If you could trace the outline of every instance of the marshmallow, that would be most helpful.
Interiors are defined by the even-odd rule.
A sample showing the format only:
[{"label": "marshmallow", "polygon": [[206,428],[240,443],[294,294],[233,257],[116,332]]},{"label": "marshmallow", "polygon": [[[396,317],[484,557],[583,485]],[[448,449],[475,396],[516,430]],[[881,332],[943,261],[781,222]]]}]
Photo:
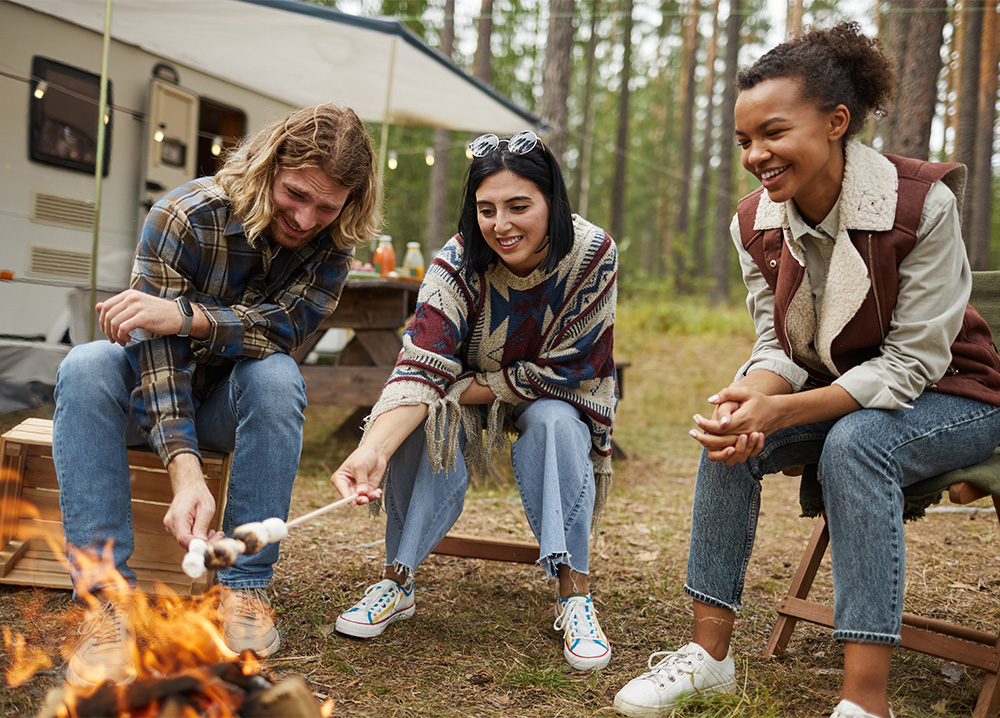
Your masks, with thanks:
[{"label": "marshmallow", "polygon": [[262,522],[263,526],[267,529],[269,536],[269,543],[278,542],[288,536],[288,529],[284,521],[278,518],[269,518]]},{"label": "marshmallow", "polygon": [[207,545],[204,540],[195,538],[189,544],[188,551],[185,556],[182,563],[182,567],[184,571],[190,578],[195,579],[202,577],[206,574],[205,555]]}]

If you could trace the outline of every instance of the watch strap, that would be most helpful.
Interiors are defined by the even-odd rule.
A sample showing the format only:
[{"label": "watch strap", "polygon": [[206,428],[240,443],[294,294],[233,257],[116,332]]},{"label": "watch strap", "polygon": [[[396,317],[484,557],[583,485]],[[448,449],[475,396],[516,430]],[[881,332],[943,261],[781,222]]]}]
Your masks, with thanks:
[{"label": "watch strap", "polygon": [[187,297],[180,296],[175,299],[182,317],[182,325],[181,330],[176,335],[183,338],[188,337],[191,328],[193,317],[193,309]]}]

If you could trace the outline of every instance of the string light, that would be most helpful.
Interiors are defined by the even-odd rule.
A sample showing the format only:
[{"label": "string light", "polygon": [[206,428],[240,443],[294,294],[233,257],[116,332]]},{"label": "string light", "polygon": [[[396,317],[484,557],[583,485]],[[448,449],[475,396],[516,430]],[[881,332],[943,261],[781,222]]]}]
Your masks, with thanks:
[{"label": "string light", "polygon": [[425,152],[425,163],[429,166],[433,166],[435,162],[435,158],[434,151],[433,147],[428,147]]},{"label": "string light", "polygon": [[41,100],[44,96],[48,88],[48,83],[44,80],[38,81],[38,83],[33,93],[36,99]]},{"label": "string light", "polygon": [[398,157],[396,151],[390,151],[389,153],[387,165],[390,170],[395,170],[398,166]]},{"label": "string light", "polygon": [[211,152],[212,156],[217,157],[221,155],[223,148],[223,139],[220,135],[215,135],[212,140],[211,148]]},{"label": "string light", "polygon": [[165,128],[165,124],[161,123],[158,128],[154,133],[153,137],[154,141],[159,143],[163,141],[165,136],[164,132]]}]

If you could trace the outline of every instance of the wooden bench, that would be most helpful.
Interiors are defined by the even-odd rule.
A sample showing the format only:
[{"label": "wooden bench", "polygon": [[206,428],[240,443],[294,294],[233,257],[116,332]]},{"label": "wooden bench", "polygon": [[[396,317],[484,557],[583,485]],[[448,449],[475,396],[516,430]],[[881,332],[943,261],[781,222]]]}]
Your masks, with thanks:
[{"label": "wooden bench", "polygon": [[[63,554],[64,541],[59,502],[59,490],[52,458],[52,420],[28,419],[0,437],[0,583],[71,589],[72,585]],[[159,583],[182,595],[202,592],[214,581],[214,571],[197,580],[190,579],[180,568],[185,551],[163,527],[163,518],[173,497],[169,479],[159,457],[149,449],[133,449],[129,451],[135,548],[128,565],[135,570],[140,588],[147,592],[157,592]],[[204,451],[202,455],[206,481],[215,498],[217,509],[211,528],[221,528],[232,454]]]}]

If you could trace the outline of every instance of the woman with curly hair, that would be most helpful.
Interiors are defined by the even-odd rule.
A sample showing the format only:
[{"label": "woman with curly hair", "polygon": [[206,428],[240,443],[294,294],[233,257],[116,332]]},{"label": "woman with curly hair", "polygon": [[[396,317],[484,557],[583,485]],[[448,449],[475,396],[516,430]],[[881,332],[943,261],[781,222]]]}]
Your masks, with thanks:
[{"label": "woman with curly hair", "polygon": [[893,68],[876,43],[852,23],[810,32],[771,50],[738,76],[735,124],[743,165],[763,186],[741,200],[731,228],[748,292],[747,302],[759,339],[733,383],[709,398],[711,417],[696,416],[691,435],[704,446],[694,496],[686,591],[693,601],[693,641],[677,651],[652,654],[649,670],[620,689],[614,705],[628,716],[664,716],[684,696],[734,691],[736,687],[731,641],[756,528],[763,477],[797,465],[817,464],[830,534],[835,596],[834,638],[844,643],[844,685],[832,718],[891,717],[886,690],[892,649],[899,644],[904,590],[903,488],[927,478],[984,460],[1000,442],[1000,363],[986,323],[968,304],[972,278],[959,226],[959,200],[963,195],[965,168],[880,154],[853,139],[871,112],[883,109],[894,88]]}]

